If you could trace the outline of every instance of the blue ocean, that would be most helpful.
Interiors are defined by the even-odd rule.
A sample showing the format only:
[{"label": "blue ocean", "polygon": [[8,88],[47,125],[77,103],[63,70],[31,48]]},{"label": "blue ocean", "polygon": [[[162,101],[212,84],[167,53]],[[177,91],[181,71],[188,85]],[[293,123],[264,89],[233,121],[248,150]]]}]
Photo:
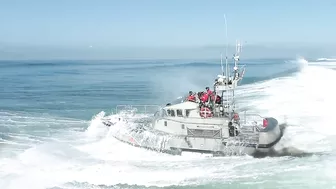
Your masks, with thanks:
[{"label": "blue ocean", "polygon": [[336,159],[336,130],[333,123],[336,92],[333,87],[336,80],[336,61],[320,61],[302,58],[289,59],[242,59],[240,63],[246,66],[245,76],[236,94],[239,109],[254,112],[264,116],[272,116],[289,124],[282,140],[277,144],[276,149],[294,148],[310,154],[306,156],[290,156],[255,158],[246,155],[225,157],[205,157],[195,154],[184,156],[174,156],[140,149],[120,142],[106,134],[106,130],[100,128],[96,115],[102,112],[109,114],[114,113],[116,105],[164,105],[191,91],[204,91],[207,86],[212,86],[216,77],[221,71],[220,60],[148,60],[56,61],[0,61],[0,189],[105,189],[114,188],[121,189],[156,188],[175,189],[271,188],[336,188]]}]

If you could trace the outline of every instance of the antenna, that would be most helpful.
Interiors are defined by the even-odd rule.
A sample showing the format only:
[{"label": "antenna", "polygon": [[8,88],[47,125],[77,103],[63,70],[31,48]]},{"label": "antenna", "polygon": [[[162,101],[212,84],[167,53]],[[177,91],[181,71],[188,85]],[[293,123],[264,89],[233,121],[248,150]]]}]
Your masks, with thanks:
[{"label": "antenna", "polygon": [[[225,74],[227,78],[225,79],[229,80],[230,76],[229,78],[228,71],[228,38],[227,25],[227,21],[225,13],[224,16],[225,25],[226,39],[226,74]],[[227,107],[229,107],[229,96],[228,91],[226,91]]]},{"label": "antenna", "polygon": [[[228,78],[228,74],[227,76],[228,72],[228,58],[227,60],[228,54],[228,38],[227,25],[227,21],[225,13],[224,16],[225,24],[226,38],[226,55],[225,53],[226,59],[226,74],[225,74]],[[224,73],[223,74],[224,76]]]},{"label": "antenna", "polygon": [[222,74],[224,74],[224,70],[222,60],[222,52],[221,55],[221,61],[220,59],[221,63]]},{"label": "antenna", "polygon": [[237,65],[240,57],[239,58],[240,54],[241,50],[242,50],[242,46],[239,40],[236,40],[236,51],[233,58],[234,60],[234,65],[237,69]]}]

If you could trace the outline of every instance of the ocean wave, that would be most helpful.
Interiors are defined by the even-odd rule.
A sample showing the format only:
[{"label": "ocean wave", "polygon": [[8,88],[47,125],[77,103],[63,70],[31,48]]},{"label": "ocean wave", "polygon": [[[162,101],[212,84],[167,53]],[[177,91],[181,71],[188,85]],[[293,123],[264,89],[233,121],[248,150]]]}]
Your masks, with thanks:
[{"label": "ocean wave", "polygon": [[[237,100],[238,106],[249,107],[262,115],[269,115],[277,118],[282,121],[287,118],[288,127],[284,137],[276,147],[278,151],[286,153],[293,148],[312,154],[308,157],[277,157],[258,159],[247,156],[235,157],[213,158],[194,156],[171,156],[141,149],[119,142],[108,135],[109,130],[94,118],[88,123],[83,120],[75,120],[34,113],[0,111],[1,130],[0,139],[1,160],[0,165],[0,189],[14,189],[27,187],[36,189],[57,188],[118,188],[123,189],[146,188],[195,188],[222,188],[229,187],[233,188],[258,186],[271,188],[278,184],[282,187],[306,186],[327,188],[327,184],[335,184],[333,176],[335,172],[334,154],[335,144],[334,139],[336,134],[333,128],[333,112],[335,101],[335,93],[331,86],[336,79],[334,70],[312,65],[298,66],[293,61],[293,66],[279,71],[268,78],[263,76],[247,77],[243,80],[256,80],[240,87],[237,91]],[[130,103],[134,103],[127,93],[113,94],[113,96],[103,96],[107,102],[122,98],[130,98]],[[201,64],[201,68],[208,67],[209,63],[185,63],[186,64],[167,65],[179,68],[186,65],[191,69]],[[78,99],[82,98],[82,106],[87,108],[93,105],[88,101],[95,101],[80,95]],[[167,77],[156,77],[161,86],[166,83]],[[137,86],[129,85],[131,89],[123,88],[123,92],[129,90],[133,95]],[[173,81],[169,90],[175,90],[177,82]],[[214,62],[209,64],[214,67],[220,66]],[[140,73],[141,77],[146,77],[148,73]],[[5,156],[10,152],[15,152],[15,155]],[[101,108],[111,105],[105,102]],[[318,182],[307,183],[310,179]],[[151,93],[158,94],[154,89]],[[282,179],[287,181],[279,184]],[[89,127],[85,131],[81,128]],[[275,64],[283,64],[283,61]]]}]

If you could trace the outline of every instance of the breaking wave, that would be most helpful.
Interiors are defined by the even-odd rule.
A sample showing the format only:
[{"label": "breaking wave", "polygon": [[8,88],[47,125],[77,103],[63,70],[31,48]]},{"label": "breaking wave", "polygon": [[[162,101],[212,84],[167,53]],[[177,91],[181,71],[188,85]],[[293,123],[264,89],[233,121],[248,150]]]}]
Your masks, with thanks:
[{"label": "breaking wave", "polygon": [[[105,114],[104,112],[94,116],[90,122],[78,120],[72,120],[47,116],[42,117],[17,113],[0,112],[1,124],[0,129],[0,147],[2,158],[0,162],[0,189],[13,189],[29,187],[36,189],[42,189],[55,187],[62,188],[136,188],[173,186],[182,188],[191,186],[200,187],[210,183],[216,188],[223,188],[223,184],[252,185],[263,186],[269,184],[269,179],[289,180],[299,172],[305,172],[304,176],[296,177],[294,183],[305,183],[310,177],[321,181],[310,185],[322,187],[331,180],[330,174],[334,172],[334,157],[325,155],[333,155],[336,145],[335,141],[336,129],[334,129],[333,113],[336,93],[332,86],[336,79],[335,70],[326,67],[314,65],[303,59],[292,63],[300,66],[300,69],[294,71],[290,74],[260,82],[243,85],[237,92],[240,107],[244,107],[265,116],[271,116],[288,125],[283,138],[276,147],[275,157],[270,157],[259,159],[247,156],[219,157],[210,158],[195,154],[176,156],[154,152],[138,148],[122,143],[111,136],[115,130],[102,126],[101,119]],[[23,144],[27,145],[8,156],[4,155],[7,148],[6,155],[10,150],[9,146],[18,146]],[[19,133],[18,127],[25,128],[34,127],[35,133]],[[147,115],[135,115],[131,120],[145,119]],[[283,157],[283,155],[304,156],[310,154],[305,159],[293,157]],[[119,132],[129,129],[119,124]],[[315,163],[322,161],[330,166],[326,167]],[[41,129],[46,125],[52,129],[48,131]],[[83,126],[87,127],[86,131],[80,130]],[[148,134],[147,138],[154,137]],[[259,182],[255,180],[264,180]]]}]

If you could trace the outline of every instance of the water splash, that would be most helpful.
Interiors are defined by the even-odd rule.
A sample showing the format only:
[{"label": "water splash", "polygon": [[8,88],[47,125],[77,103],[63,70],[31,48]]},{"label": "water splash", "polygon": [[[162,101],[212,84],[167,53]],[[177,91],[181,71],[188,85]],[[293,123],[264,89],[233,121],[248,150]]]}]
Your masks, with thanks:
[{"label": "water splash", "polygon": [[[325,187],[324,183],[334,184],[334,157],[317,156],[305,157],[304,159],[288,157],[254,159],[248,156],[235,157],[213,158],[193,156],[171,156],[141,149],[122,143],[110,136],[104,131],[105,127],[99,123],[103,113],[93,118],[88,129],[84,132],[76,130],[70,131],[72,124],[89,124],[83,121],[79,123],[60,119],[39,118],[31,116],[28,122],[20,121],[16,123],[22,130],[48,124],[52,127],[60,127],[62,132],[55,136],[43,139],[44,144],[40,145],[34,142],[28,144],[34,147],[19,153],[22,155],[11,158],[2,158],[0,162],[0,189],[30,188],[41,189],[56,187],[65,188],[76,188],[81,184],[88,188],[101,187],[112,188],[116,186],[124,187],[155,186],[160,187],[165,186],[204,185],[208,183],[226,183],[244,185],[257,185],[270,187],[274,186],[273,180],[293,180],[293,175],[296,179],[291,182],[296,185],[304,183],[309,179],[318,181],[310,184],[316,187]],[[336,148],[334,144],[336,132],[333,126],[333,113],[336,95],[332,87],[336,79],[334,70],[309,65],[305,67],[298,73],[288,76],[244,86],[240,92],[243,98],[240,106],[247,106],[263,115],[269,115],[281,119],[286,116],[289,127],[278,150],[285,150],[293,147],[313,153],[320,152],[333,152]],[[91,138],[80,143],[77,143],[84,138]],[[10,123],[5,120],[1,120],[1,123]],[[25,136],[28,142],[30,136]],[[9,119],[5,115],[2,119]],[[266,183],[257,183],[261,180]]]},{"label": "water splash", "polygon": [[[334,97],[336,94],[332,88],[333,84],[336,80],[336,71],[323,67],[310,66],[303,67],[301,71],[292,76],[274,79],[268,81],[263,83],[251,85],[250,88],[255,89],[263,88],[258,93],[263,94],[265,98],[255,99],[253,102],[252,108],[264,115],[274,116],[280,120],[282,120],[286,115],[289,126],[280,145],[284,145],[284,147],[295,147],[301,150],[309,152],[317,152],[330,151],[330,141],[326,140],[327,135],[335,135],[336,131],[333,126],[333,111],[336,101]],[[306,64],[308,62],[300,58],[298,62]]]}]

